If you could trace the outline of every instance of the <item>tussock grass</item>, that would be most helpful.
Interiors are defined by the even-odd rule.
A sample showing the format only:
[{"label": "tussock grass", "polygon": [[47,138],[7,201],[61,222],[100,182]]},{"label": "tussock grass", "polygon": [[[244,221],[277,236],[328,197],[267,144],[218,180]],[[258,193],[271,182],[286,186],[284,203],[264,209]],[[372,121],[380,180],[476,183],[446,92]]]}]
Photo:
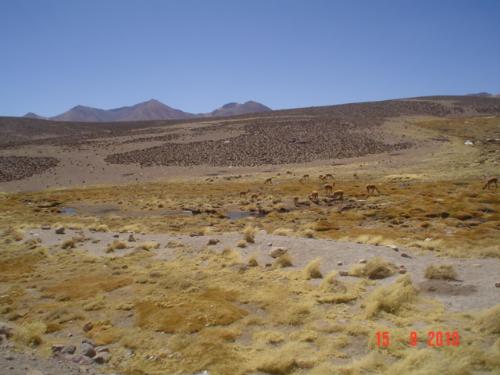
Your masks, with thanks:
[{"label": "tussock grass", "polygon": [[304,276],[307,280],[312,279],[318,279],[323,277],[323,276],[320,269],[320,264],[321,260],[320,258],[316,258],[308,263],[304,270]]},{"label": "tussock grass", "polygon": [[455,280],[457,279],[457,274],[455,270],[452,265],[446,265],[443,264],[439,265],[431,265],[426,268],[425,273],[425,277],[428,279]]},{"label": "tussock grass", "polygon": [[397,314],[402,310],[408,307],[408,305],[414,301],[418,293],[412,283],[411,279],[407,274],[397,279],[393,284],[380,287],[373,291],[368,297],[365,306],[366,316],[372,318],[381,312],[384,312],[392,314]]},{"label": "tussock grass", "polygon": [[254,227],[250,225],[246,226],[243,232],[245,241],[249,243],[254,243],[255,241],[255,237],[256,231],[255,227]]},{"label": "tussock grass", "polygon": [[[108,253],[113,252],[116,250],[120,250],[125,249],[127,248],[127,244],[124,242],[119,240],[115,240],[107,246],[106,251]],[[141,246],[145,245],[143,244],[140,246],[145,250],[150,250],[149,248],[147,249]],[[158,245],[157,249],[159,247],[159,243]]]},{"label": "tussock grass", "polygon": [[396,266],[380,257],[374,257],[369,260],[366,264],[362,265],[358,265],[352,268],[349,273],[354,276],[362,277],[366,277],[370,279],[381,279],[386,278],[395,274],[396,270]]},{"label": "tussock grass", "polygon": [[500,304],[498,304],[491,308],[486,310],[479,314],[476,320],[480,330],[486,332],[490,334],[500,334]]},{"label": "tussock grass", "polygon": [[72,249],[76,247],[76,242],[74,238],[70,238],[72,239],[68,239],[64,240],[62,244],[61,243],[61,248],[64,249]]},{"label": "tussock grass", "polygon": [[158,242],[152,241],[146,241],[140,244],[139,244],[138,248],[148,251],[156,249],[158,249],[160,245]]},{"label": "tussock grass", "polygon": [[291,256],[288,254],[284,254],[277,258],[273,264],[275,267],[280,268],[284,268],[293,266],[293,264]]},{"label": "tussock grass", "polygon": [[17,327],[14,331],[14,340],[31,347],[35,347],[41,344],[43,340],[43,336],[47,330],[47,326],[43,323],[39,321],[35,321]]}]

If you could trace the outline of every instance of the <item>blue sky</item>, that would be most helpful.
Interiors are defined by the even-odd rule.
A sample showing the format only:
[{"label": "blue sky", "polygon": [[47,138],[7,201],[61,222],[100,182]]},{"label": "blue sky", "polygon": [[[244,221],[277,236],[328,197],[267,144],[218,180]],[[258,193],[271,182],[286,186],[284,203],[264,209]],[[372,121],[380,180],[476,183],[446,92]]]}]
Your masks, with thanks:
[{"label": "blue sky", "polygon": [[264,0],[205,1],[201,0],[164,1],[142,0],[51,1],[1,0],[0,5],[0,115],[22,115],[29,111],[44,115],[55,115],[79,104],[103,108],[113,108],[155,98],[171,106],[192,112],[205,112],[231,101],[257,100],[276,109],[435,94],[459,94],[483,91],[500,93],[500,0],[433,0],[322,1]]}]

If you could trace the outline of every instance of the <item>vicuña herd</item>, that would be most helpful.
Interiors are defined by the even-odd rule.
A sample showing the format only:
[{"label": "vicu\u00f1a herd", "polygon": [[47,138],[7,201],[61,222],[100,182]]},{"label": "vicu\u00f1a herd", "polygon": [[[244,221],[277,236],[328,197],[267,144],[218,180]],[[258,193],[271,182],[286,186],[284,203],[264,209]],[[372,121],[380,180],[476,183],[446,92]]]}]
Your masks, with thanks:
[{"label": "vicu\u00f1a herd", "polygon": [[[340,190],[333,191],[336,182],[332,181],[321,186],[325,192],[327,197],[333,200],[343,200],[344,196],[344,191]],[[483,187],[483,190],[490,189],[497,189],[498,185],[498,177],[494,177],[487,180]],[[374,184],[367,184],[365,188],[368,195],[372,195],[375,194],[380,195],[381,193],[377,186]],[[313,202],[318,203],[319,201],[319,191],[314,190],[308,195],[308,199]],[[333,174],[326,174],[324,175],[319,175],[320,181],[333,180]],[[304,183],[311,178],[309,174],[304,174],[299,180],[300,183]],[[248,189],[239,193],[240,198],[245,198],[251,192]],[[258,199],[259,195],[254,192],[251,196],[251,201],[254,202]],[[268,177],[264,182],[266,186],[272,184],[272,177]],[[295,206],[300,206],[299,197],[295,197],[293,198]]]}]

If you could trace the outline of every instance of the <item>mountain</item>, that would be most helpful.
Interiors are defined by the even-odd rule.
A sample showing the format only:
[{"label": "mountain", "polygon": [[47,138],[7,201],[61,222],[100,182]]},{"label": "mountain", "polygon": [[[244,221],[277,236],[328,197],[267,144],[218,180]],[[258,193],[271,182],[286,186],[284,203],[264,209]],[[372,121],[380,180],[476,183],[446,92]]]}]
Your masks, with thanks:
[{"label": "mountain", "polygon": [[500,94],[495,94],[497,95],[487,92],[478,92],[480,93],[475,93],[467,94],[467,96],[487,97],[500,97]]},{"label": "mountain", "polygon": [[172,108],[154,99],[131,106],[128,106],[107,110],[83,106],[79,105],[57,116],[51,117],[51,120],[62,121],[97,122],[130,121],[160,120],[169,119],[182,119],[194,117],[194,115],[177,109]]},{"label": "mountain", "polygon": [[242,104],[238,103],[230,103],[226,104],[219,108],[211,112],[210,115],[215,117],[240,115],[243,114],[263,112],[271,111],[271,109],[263,104],[253,101],[248,101]]},{"label": "mountain", "polygon": [[106,122],[129,121],[164,120],[175,119],[185,119],[197,117],[229,116],[252,113],[271,111],[269,107],[254,101],[248,101],[242,104],[238,103],[229,103],[209,113],[194,114],[175,109],[168,106],[155,99],[133,105],[107,110],[80,105],[76,106],[61,114],[48,118],[41,117],[31,112],[26,114],[24,117],[43,119],[49,119],[58,121],[87,122]]},{"label": "mountain", "polygon": [[38,114],[31,112],[27,112],[29,113],[26,113],[23,117],[35,119],[46,119],[45,117],[37,115]]}]

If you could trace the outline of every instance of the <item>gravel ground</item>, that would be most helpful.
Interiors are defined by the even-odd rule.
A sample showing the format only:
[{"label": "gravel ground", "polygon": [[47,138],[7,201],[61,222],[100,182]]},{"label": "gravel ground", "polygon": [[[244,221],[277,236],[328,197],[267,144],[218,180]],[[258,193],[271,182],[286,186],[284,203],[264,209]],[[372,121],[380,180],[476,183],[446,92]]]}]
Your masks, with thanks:
[{"label": "gravel ground", "polygon": [[[243,238],[241,233],[228,233],[205,236],[172,235],[160,234],[134,234],[136,242],[127,242],[129,234],[123,233],[78,231],[66,230],[65,235],[56,235],[53,230],[34,229],[29,232],[31,237],[39,237],[44,245],[55,251],[84,251],[96,256],[117,256],[129,254],[140,242],[151,241],[159,242],[160,246],[155,252],[157,257],[163,259],[171,259],[175,254],[175,249],[166,245],[171,241],[180,242],[198,252],[207,246],[209,239],[219,239],[219,243],[210,247],[218,251],[228,247],[237,249],[244,259],[255,253],[260,264],[272,263],[273,259],[268,254],[271,247],[284,247],[288,249],[295,267],[302,268],[314,258],[321,257],[321,270],[325,274],[332,270],[347,271],[363,259],[368,260],[375,256],[380,256],[398,266],[404,265],[415,283],[425,295],[439,300],[451,311],[466,311],[491,307],[498,303],[500,296],[500,289],[495,287],[500,271],[500,262],[497,258],[473,259],[438,257],[430,252],[417,253],[402,248],[397,251],[390,247],[360,244],[340,241],[271,235],[263,231],[259,232],[254,243],[242,249],[236,247],[237,242]],[[425,270],[431,264],[450,264],[457,270],[459,281],[426,280],[424,276]],[[60,245],[64,240],[83,234],[88,240],[78,245],[76,250],[62,250]],[[110,255],[105,252],[107,245],[117,239],[116,234],[120,240],[129,243],[129,249],[117,250]],[[398,276],[397,275],[378,281],[380,283],[390,283]],[[338,262],[343,262],[342,266],[338,266]],[[92,240],[100,240],[93,244]],[[408,254],[409,258],[401,255]]]}]

